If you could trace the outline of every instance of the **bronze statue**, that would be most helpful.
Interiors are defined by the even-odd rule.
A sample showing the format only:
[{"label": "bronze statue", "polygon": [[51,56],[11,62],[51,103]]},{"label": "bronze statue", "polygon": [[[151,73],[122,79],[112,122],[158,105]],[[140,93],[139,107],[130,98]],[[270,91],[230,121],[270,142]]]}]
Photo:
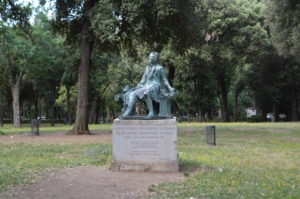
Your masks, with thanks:
[{"label": "bronze statue", "polygon": [[[149,56],[149,63],[146,67],[145,71],[140,82],[135,88],[131,88],[128,84],[123,90],[125,92],[123,95],[119,95],[115,96],[115,100],[120,100],[121,98],[124,102],[122,118],[126,119],[131,117],[137,101],[139,99],[143,100],[146,104],[149,111],[147,118],[162,117],[167,117],[167,118],[171,117],[170,112],[170,104],[169,99],[174,96],[178,93],[175,89],[171,87],[168,81],[163,67],[158,64],[159,58],[159,53],[155,52],[151,52]],[[159,110],[154,111],[153,101],[159,104]],[[158,113],[158,116],[155,115],[155,112]]]}]

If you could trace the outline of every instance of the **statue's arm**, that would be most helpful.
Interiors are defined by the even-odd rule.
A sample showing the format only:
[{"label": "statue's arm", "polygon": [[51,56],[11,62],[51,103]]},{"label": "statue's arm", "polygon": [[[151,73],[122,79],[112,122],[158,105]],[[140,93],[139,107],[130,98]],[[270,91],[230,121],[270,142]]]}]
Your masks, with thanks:
[{"label": "statue's arm", "polygon": [[137,85],[137,87],[142,86],[146,83],[147,69],[148,68],[146,68],[141,80]]}]

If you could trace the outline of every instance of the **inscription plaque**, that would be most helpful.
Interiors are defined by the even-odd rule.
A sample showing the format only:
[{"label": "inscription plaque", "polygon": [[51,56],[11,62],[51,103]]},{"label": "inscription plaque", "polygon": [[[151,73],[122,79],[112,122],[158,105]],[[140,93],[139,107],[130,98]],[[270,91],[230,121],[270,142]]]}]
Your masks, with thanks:
[{"label": "inscription plaque", "polygon": [[112,166],[113,170],[134,170],[157,171],[178,171],[178,160],[176,151],[177,137],[177,132],[176,119],[156,120],[123,120],[115,119],[113,125],[113,159]]}]

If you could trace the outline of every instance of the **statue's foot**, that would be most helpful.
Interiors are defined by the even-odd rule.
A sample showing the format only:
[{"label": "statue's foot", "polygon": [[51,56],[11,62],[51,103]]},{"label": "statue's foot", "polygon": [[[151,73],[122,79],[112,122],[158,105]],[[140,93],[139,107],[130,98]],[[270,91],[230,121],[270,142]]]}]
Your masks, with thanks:
[{"label": "statue's foot", "polygon": [[130,116],[127,114],[122,114],[121,117],[126,118]]},{"label": "statue's foot", "polygon": [[154,117],[154,113],[153,112],[149,112],[149,115],[148,113],[147,118],[153,118]]}]

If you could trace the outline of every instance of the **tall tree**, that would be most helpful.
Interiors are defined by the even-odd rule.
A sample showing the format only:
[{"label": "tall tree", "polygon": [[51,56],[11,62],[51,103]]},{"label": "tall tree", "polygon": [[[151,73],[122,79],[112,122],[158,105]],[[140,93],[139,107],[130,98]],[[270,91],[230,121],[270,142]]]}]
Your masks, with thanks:
[{"label": "tall tree", "polygon": [[72,107],[71,99],[73,94],[72,90],[75,86],[78,78],[78,72],[79,56],[78,49],[73,46],[75,45],[66,45],[65,47],[64,45],[65,56],[63,60],[63,61],[66,65],[65,70],[62,77],[62,85],[65,89],[65,98],[66,103],[68,120],[68,124],[71,125],[73,120],[71,107]]},{"label": "tall tree", "polygon": [[276,49],[278,55],[286,59],[285,64],[286,69],[283,74],[290,74],[286,77],[292,81],[288,82],[290,94],[286,97],[290,99],[289,100],[288,104],[292,104],[290,111],[289,118],[295,121],[298,120],[298,97],[299,99],[298,90],[298,81],[293,81],[299,78],[298,74],[300,70],[300,56],[299,58],[300,50],[300,2],[296,0],[270,0],[266,2],[268,6],[267,13],[267,23],[270,29],[272,43]]},{"label": "tall tree", "polygon": [[17,28],[6,26],[3,23],[0,28],[3,35],[2,39],[4,40],[2,48],[5,55],[5,60],[1,60],[5,62],[4,76],[6,81],[9,85],[13,99],[13,113],[14,127],[19,128],[21,124],[20,121],[20,88],[22,80],[30,65],[30,58],[32,57],[32,53],[31,42],[25,37],[23,32],[20,32]]},{"label": "tall tree", "polygon": [[252,62],[255,55],[268,45],[267,32],[263,26],[264,16],[263,14],[264,8],[263,4],[256,1],[234,0],[219,0],[215,1],[199,2],[197,12],[200,15],[207,14],[206,21],[202,24],[204,25],[205,35],[202,41],[206,41],[206,44],[201,45],[201,56],[206,63],[211,66],[218,86],[219,97],[222,109],[222,121],[229,121],[228,93],[234,76],[235,68],[243,63]]},{"label": "tall tree", "polygon": [[[68,132],[68,134],[90,134],[88,126],[88,112],[89,102],[88,98],[89,92],[89,75],[91,64],[91,58],[93,45],[94,41],[93,32],[91,26],[91,12],[98,0],[71,0],[67,1],[63,0],[55,0],[56,13],[56,17],[53,23],[55,30],[59,31],[67,35],[67,40],[72,42],[76,41],[78,35],[81,34],[80,52],[80,63],[78,69],[78,92],[77,105],[76,118],[75,123],[73,129]],[[45,3],[47,0],[41,0],[41,3]]]},{"label": "tall tree", "polygon": [[32,35],[34,38],[33,42],[34,44],[34,54],[32,57],[32,63],[29,69],[28,79],[32,82],[36,97],[35,102],[37,105],[38,99],[36,98],[41,98],[43,96],[48,105],[48,109],[50,110],[50,116],[51,124],[54,125],[54,115],[55,103],[58,93],[58,88],[60,84],[62,75],[67,63],[64,62],[63,39],[59,36],[51,34],[49,21],[47,19],[42,13],[38,14],[39,19],[35,21],[33,28]]},{"label": "tall tree", "polygon": [[177,88],[182,91],[176,99],[181,112],[188,115],[190,113],[194,115],[198,115],[201,121],[205,121],[205,115],[210,117],[212,112],[216,109],[217,104],[215,103],[217,98],[216,95],[216,82],[212,71],[210,67],[206,62],[201,59],[201,55],[200,48],[190,48],[185,55],[181,56],[174,56],[173,61],[176,68],[177,74],[174,83]]},{"label": "tall tree", "polygon": [[0,17],[4,23],[1,23],[1,34],[3,35],[2,39],[6,41],[2,41],[4,52],[6,55],[6,74],[8,78],[9,83],[11,91],[13,98],[13,103],[14,127],[19,128],[21,123],[20,122],[20,106],[19,101],[20,85],[24,75],[25,69],[28,65],[30,53],[30,45],[27,40],[29,39],[31,30],[29,20],[31,14],[31,10],[29,6],[23,6],[19,1],[4,0],[0,2]]},{"label": "tall tree", "polygon": [[88,111],[89,103],[88,99],[89,95],[89,75],[91,63],[92,48],[93,42],[93,35],[91,31],[91,22],[89,16],[91,10],[95,4],[95,0],[88,0],[84,1],[83,10],[83,25],[82,29],[81,48],[80,63],[78,73],[78,90],[77,107],[76,118],[75,123],[73,129],[68,134],[90,134],[88,127]]}]

